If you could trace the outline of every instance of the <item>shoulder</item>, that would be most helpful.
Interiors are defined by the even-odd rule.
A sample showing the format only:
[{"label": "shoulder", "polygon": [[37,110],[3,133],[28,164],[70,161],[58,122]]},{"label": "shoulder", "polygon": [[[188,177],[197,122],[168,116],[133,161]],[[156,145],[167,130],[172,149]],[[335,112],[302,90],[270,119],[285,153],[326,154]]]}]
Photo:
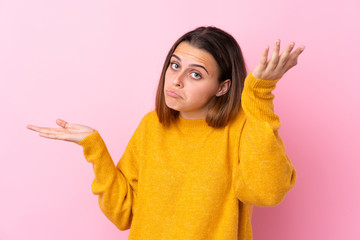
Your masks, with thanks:
[{"label": "shoulder", "polygon": [[143,131],[149,129],[155,129],[161,127],[161,123],[159,121],[157,114],[155,110],[153,110],[144,115],[140,122],[139,127],[138,125],[138,130],[142,130]]},{"label": "shoulder", "polygon": [[154,109],[153,111],[151,111],[144,115],[140,122],[140,125],[149,125],[149,124],[151,125],[160,123],[156,112]]},{"label": "shoulder", "polygon": [[156,112],[157,111],[153,110],[151,111],[144,115],[144,116],[141,121],[158,121],[158,117]]},{"label": "shoulder", "polygon": [[242,107],[241,106],[237,113],[231,121],[229,122],[229,126],[232,128],[238,128],[243,125],[246,119],[246,116]]},{"label": "shoulder", "polygon": [[157,115],[155,111],[151,111],[144,115],[141,120],[131,138],[130,143],[135,143],[135,145],[137,145],[144,142],[144,139],[148,138],[152,133],[153,131],[157,131],[157,128],[159,128],[155,126],[161,124],[159,123]]}]

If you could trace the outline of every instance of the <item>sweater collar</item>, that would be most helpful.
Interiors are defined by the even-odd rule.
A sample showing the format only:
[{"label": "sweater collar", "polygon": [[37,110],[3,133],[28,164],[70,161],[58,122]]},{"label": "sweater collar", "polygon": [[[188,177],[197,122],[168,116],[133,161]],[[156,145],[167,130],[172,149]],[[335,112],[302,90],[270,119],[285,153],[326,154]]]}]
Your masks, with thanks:
[{"label": "sweater collar", "polygon": [[191,120],[182,118],[180,114],[179,114],[176,124],[180,131],[184,133],[185,134],[202,134],[208,132],[213,129],[211,126],[209,126],[205,119],[195,120]]}]

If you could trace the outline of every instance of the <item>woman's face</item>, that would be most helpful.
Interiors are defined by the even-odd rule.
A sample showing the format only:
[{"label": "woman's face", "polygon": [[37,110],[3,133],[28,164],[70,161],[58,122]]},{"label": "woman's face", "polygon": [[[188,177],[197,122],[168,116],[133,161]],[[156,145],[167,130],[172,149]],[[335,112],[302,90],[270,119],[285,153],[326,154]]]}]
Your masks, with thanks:
[{"label": "woman's face", "polygon": [[205,119],[208,111],[208,106],[210,101],[215,95],[219,96],[226,93],[230,85],[230,81],[219,83],[218,79],[220,70],[216,61],[211,54],[204,50],[194,47],[187,42],[182,42],[176,48],[171,58],[169,66],[166,71],[165,79],[164,92],[166,105],[170,108],[179,111],[182,117],[186,119]]}]

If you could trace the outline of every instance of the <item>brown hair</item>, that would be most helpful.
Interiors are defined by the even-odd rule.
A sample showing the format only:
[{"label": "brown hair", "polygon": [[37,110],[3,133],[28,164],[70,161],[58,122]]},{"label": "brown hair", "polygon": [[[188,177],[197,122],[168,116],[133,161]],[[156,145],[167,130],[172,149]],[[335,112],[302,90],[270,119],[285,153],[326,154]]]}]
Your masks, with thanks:
[{"label": "brown hair", "polygon": [[179,112],[168,107],[165,102],[164,89],[165,75],[170,62],[171,57],[177,47],[181,42],[185,41],[195,47],[206,51],[212,55],[216,61],[220,69],[219,84],[227,79],[231,80],[230,88],[227,93],[219,97],[215,96],[210,101],[209,110],[206,119],[207,125],[217,128],[225,127],[231,119],[237,114],[241,106],[241,95],[243,88],[246,75],[247,75],[246,71],[245,62],[241,50],[236,40],[228,33],[218,28],[211,26],[208,27],[199,27],[185,34],[178,39],[171,48],[165,60],[157,89],[156,102],[156,110],[159,120],[164,126],[168,126],[179,117]]}]

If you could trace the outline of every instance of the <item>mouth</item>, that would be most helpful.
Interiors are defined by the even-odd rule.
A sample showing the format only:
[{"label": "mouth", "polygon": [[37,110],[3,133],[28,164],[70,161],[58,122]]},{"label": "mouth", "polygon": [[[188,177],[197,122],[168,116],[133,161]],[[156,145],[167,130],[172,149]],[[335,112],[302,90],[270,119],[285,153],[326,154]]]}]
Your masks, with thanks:
[{"label": "mouth", "polygon": [[171,97],[178,98],[182,98],[178,93],[172,90],[166,90],[166,94]]}]

